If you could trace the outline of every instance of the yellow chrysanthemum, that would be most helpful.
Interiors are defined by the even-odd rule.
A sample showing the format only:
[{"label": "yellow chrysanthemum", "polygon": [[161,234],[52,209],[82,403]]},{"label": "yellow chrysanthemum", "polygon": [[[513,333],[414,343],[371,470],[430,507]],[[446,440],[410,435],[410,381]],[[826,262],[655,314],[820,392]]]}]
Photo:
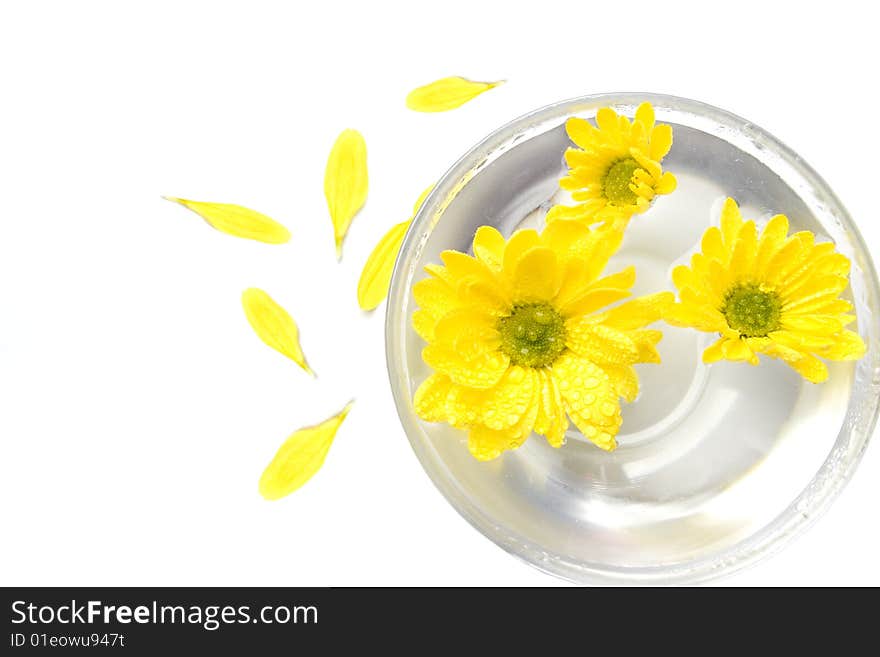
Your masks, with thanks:
[{"label": "yellow chrysanthemum", "polygon": [[579,203],[574,206],[557,205],[547,215],[548,222],[558,218],[580,220],[589,223],[612,223],[619,220],[627,221],[633,214],[645,212],[656,195],[668,194],[676,188],[676,178],[669,172],[663,172],[660,163],[671,148],[673,137],[671,126],[665,124],[655,125],[654,111],[650,103],[642,103],[637,109],[633,122],[609,108],[601,108],[596,115],[596,127],[583,118],[571,118],[565,123],[568,135],[578,148],[568,148],[564,157],[569,167],[568,175],[560,181],[560,188],[572,191],[572,198]]},{"label": "yellow chrysanthemum", "polygon": [[604,450],[614,450],[621,421],[619,397],[632,401],[638,393],[638,379],[633,364],[661,361],[654,345],[663,337],[660,331],[642,328],[661,317],[663,308],[675,299],[669,291],[635,299],[609,309],[605,307],[629,296],[635,277],[634,267],[600,278],[603,268],[621,243],[622,233],[615,229],[591,230],[581,222],[557,220],[540,234],[533,230],[518,231],[507,241],[496,229],[483,225],[473,239],[474,257],[450,250],[441,254],[445,266],[428,265],[429,277],[414,284],[413,292],[419,308],[412,317],[415,330],[428,344],[423,351],[424,361],[435,371],[416,391],[414,405],[419,417],[430,422],[445,422],[468,431],[470,452],[479,460],[488,460],[522,444],[532,431],[544,435],[553,447],[562,446],[570,418],[584,435]]},{"label": "yellow chrysanthemum", "polygon": [[673,277],[681,302],[666,309],[665,320],[672,324],[720,334],[720,338],[703,353],[703,360],[708,363],[724,359],[759,364],[758,353],[781,359],[808,380],[817,384],[828,378],[828,370],[821,358],[832,360],[856,360],[865,354],[865,345],[858,334],[844,328],[854,320],[852,303],[838,297],[848,285],[849,259],[835,251],[833,242],[815,243],[814,233],[803,231],[788,235],[789,223],[784,215],[773,216],[759,236],[754,220],[744,221],[735,200],[728,198],[722,210],[720,227],[711,227],[703,234],[701,252],[693,255],[689,265],[674,268]]}]

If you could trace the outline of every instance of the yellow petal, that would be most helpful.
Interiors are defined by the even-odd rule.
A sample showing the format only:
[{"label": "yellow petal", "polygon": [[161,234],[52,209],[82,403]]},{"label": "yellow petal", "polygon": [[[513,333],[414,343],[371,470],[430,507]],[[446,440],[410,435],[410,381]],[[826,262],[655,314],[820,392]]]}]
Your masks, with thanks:
[{"label": "yellow petal", "polygon": [[557,300],[561,312],[568,317],[575,317],[590,313],[629,296],[629,290],[635,282],[636,272],[634,267],[630,266],[619,272],[603,277],[572,298],[570,298],[570,286],[562,292]]},{"label": "yellow petal", "polygon": [[726,265],[729,258],[729,252],[725,245],[721,230],[717,227],[713,226],[706,230],[703,235],[701,242],[701,251],[707,257],[718,261]]},{"label": "yellow petal", "polygon": [[300,345],[298,328],[291,316],[264,291],[256,288],[248,288],[242,295],[242,304],[248,321],[257,335],[264,343],[292,360],[308,373],[314,375],[307,363]]},{"label": "yellow petal", "polygon": [[409,109],[421,112],[439,112],[451,110],[460,106],[486,91],[500,85],[504,81],[492,82],[481,82],[473,81],[460,77],[454,76],[440,79],[415,89],[409,93],[406,99],[406,104]]},{"label": "yellow petal", "polygon": [[754,267],[756,276],[763,276],[766,267],[784,243],[788,233],[789,225],[788,219],[785,215],[777,214],[770,219],[762,231],[760,239]]},{"label": "yellow petal", "polygon": [[619,135],[620,124],[618,114],[612,109],[608,107],[604,107],[599,109],[596,116],[596,122],[601,131],[608,133],[609,137],[615,138],[620,136]]},{"label": "yellow petal", "polygon": [[734,199],[728,197],[724,203],[721,213],[720,221],[724,244],[728,252],[730,252],[743,225],[744,221],[740,211]]},{"label": "yellow petal", "polygon": [[840,316],[834,316],[814,314],[808,315],[787,315],[782,318],[782,328],[797,332],[809,333],[823,335],[832,335],[844,329],[844,318]]},{"label": "yellow petal", "polygon": [[724,359],[724,345],[729,339],[722,337],[705,349],[702,355],[702,359],[704,363],[713,363]]},{"label": "yellow petal", "polygon": [[631,295],[628,289],[612,288],[590,287],[582,294],[573,299],[566,301],[560,305],[560,311],[565,317],[577,318],[594,312]]},{"label": "yellow petal", "polygon": [[639,380],[634,368],[628,365],[603,365],[602,368],[608,376],[617,394],[629,402],[634,401],[638,395],[639,389]]},{"label": "yellow petal", "polygon": [[636,345],[638,350],[638,363],[661,363],[661,357],[656,348],[656,344],[662,339],[663,335],[661,331],[650,329],[630,330],[627,333]]},{"label": "yellow petal", "polygon": [[599,288],[612,288],[628,290],[635,284],[636,276],[636,271],[634,266],[630,265],[622,270],[613,274],[608,275],[595,281],[593,285]]},{"label": "yellow petal", "polygon": [[516,269],[517,264],[524,253],[540,244],[540,238],[536,230],[529,229],[517,230],[508,241],[505,247],[503,255],[503,270],[511,275]]},{"label": "yellow petal", "polygon": [[505,450],[518,447],[524,441],[527,436],[518,435],[512,430],[494,430],[481,425],[477,425],[469,429],[468,438],[468,448],[473,457],[480,461],[488,461],[497,458]]},{"label": "yellow petal", "polygon": [[547,247],[537,246],[526,251],[519,259],[513,273],[514,289],[518,302],[537,301],[550,301],[559,289],[560,281],[560,274],[555,253]]},{"label": "yellow petal", "polygon": [[361,308],[368,311],[373,310],[387,296],[395,262],[407,230],[424,201],[433,189],[433,184],[422,192],[413,208],[413,215],[406,221],[393,226],[382,238],[368,258],[361,275],[358,286],[358,302]]},{"label": "yellow petal", "polygon": [[667,307],[664,312],[664,320],[671,325],[686,328],[695,328],[702,331],[712,332],[724,330],[727,326],[726,320],[722,314],[713,308],[681,303],[677,303]]},{"label": "yellow petal", "polygon": [[413,328],[418,335],[426,342],[430,342],[434,340],[434,332],[438,320],[430,311],[423,309],[418,309],[413,312],[412,319]]},{"label": "yellow petal", "polygon": [[802,358],[796,361],[785,361],[790,366],[808,381],[812,383],[821,383],[827,380],[829,375],[827,366],[820,359],[808,354],[804,354]]},{"label": "yellow petal", "polygon": [[554,251],[562,264],[567,262],[573,257],[580,255],[591,247],[591,241],[596,238],[592,236],[592,232],[583,222],[572,220],[560,219],[548,224],[540,234],[540,242]]},{"label": "yellow petal", "polygon": [[422,279],[413,285],[413,296],[419,307],[431,313],[435,318],[439,319],[458,306],[458,300],[454,290],[449,283],[438,278],[431,277]]},{"label": "yellow petal", "polygon": [[863,357],[866,352],[866,346],[859,334],[849,330],[845,329],[834,337],[834,341],[832,345],[824,349],[818,351],[819,355],[830,360],[857,360]]},{"label": "yellow petal", "polygon": [[528,416],[541,384],[539,370],[512,365],[493,389],[481,390],[460,386],[454,386],[447,400],[447,413],[456,420],[462,419],[471,424],[479,424],[494,430],[509,430],[515,428]]},{"label": "yellow petal", "polygon": [[[548,225],[558,220],[577,221],[581,221],[587,224],[592,224],[604,220],[596,216],[597,210],[605,207],[604,200],[600,202],[590,203],[584,203],[573,206],[555,205],[547,212],[545,220]],[[563,178],[560,182],[561,189],[580,189],[583,184],[579,181],[574,181],[570,178]],[[572,181],[569,188],[567,181]]]},{"label": "yellow petal", "polygon": [[272,244],[280,244],[288,242],[291,236],[287,229],[267,216],[253,210],[237,205],[194,201],[173,197],[162,197],[168,200],[178,203],[198,214],[210,225],[220,231],[234,236]]},{"label": "yellow petal", "polygon": [[671,126],[663,124],[655,127],[651,132],[650,149],[649,155],[651,159],[658,162],[666,156],[671,148],[673,141],[673,132]]},{"label": "yellow petal", "polygon": [[765,352],[768,355],[782,360],[793,369],[799,373],[804,379],[813,383],[821,383],[828,379],[828,370],[826,365],[820,360],[813,355],[801,352],[775,343],[771,343]]},{"label": "yellow petal", "polygon": [[462,308],[451,312],[439,320],[435,326],[434,337],[437,344],[451,348],[462,358],[467,360],[481,356],[486,353],[497,349],[500,345],[495,318],[485,313],[482,309],[472,308]]},{"label": "yellow petal", "polygon": [[747,361],[753,364],[758,364],[758,359],[744,338],[737,340],[726,340],[722,345],[722,352],[725,358],[732,361]]},{"label": "yellow petal", "polygon": [[652,105],[648,102],[643,102],[638,107],[635,114],[635,121],[642,124],[642,125],[646,130],[650,130],[654,128],[655,120],[655,114]]},{"label": "yellow petal", "polygon": [[674,191],[677,186],[677,180],[673,174],[667,171],[663,173],[654,190],[656,194],[668,194]]},{"label": "yellow petal", "polygon": [[549,370],[545,368],[537,371],[541,387],[540,389],[539,406],[534,428],[535,432],[545,436],[548,442],[554,447],[561,447],[565,440],[565,433],[569,425],[562,399],[555,381]]},{"label": "yellow petal", "polygon": [[469,427],[468,442],[468,447],[472,455],[477,459],[482,461],[494,459],[504,451],[518,448],[530,435],[535,425],[539,411],[540,403],[540,388],[536,383],[539,377],[537,370],[525,370],[523,382],[530,381],[533,385],[531,398],[527,402],[526,409],[514,426],[504,429],[493,429],[485,425],[477,424]]},{"label": "yellow petal", "polygon": [[339,135],[331,150],[325,170],[324,191],[334,230],[337,257],[341,257],[342,242],[354,217],[366,202],[368,186],[367,153],[364,138],[357,130],[347,129]]},{"label": "yellow petal", "polygon": [[506,241],[502,235],[498,230],[491,226],[483,225],[477,229],[473,241],[473,248],[475,256],[479,259],[486,265],[495,271],[500,271],[502,267],[503,257]]},{"label": "yellow petal", "polygon": [[757,234],[755,223],[751,220],[742,224],[737,237],[733,245],[730,263],[728,268],[731,276],[735,278],[741,277],[745,277],[751,273],[755,260],[757,252]]},{"label": "yellow petal", "polygon": [[293,433],[280,448],[261,476],[259,483],[260,494],[267,500],[277,500],[295,491],[307,482],[322,466],[339,427],[351,409],[352,403],[349,403],[340,413],[315,426],[303,428]]},{"label": "yellow petal", "polygon": [[400,248],[412,220],[407,220],[392,227],[383,237],[373,250],[367,260],[360,277],[357,290],[358,303],[361,309],[368,311],[375,309],[382,301],[387,296],[395,262]]},{"label": "yellow petal", "polygon": [[448,415],[446,411],[449,394],[452,388],[452,381],[445,375],[435,373],[428,377],[419,387],[414,395],[413,404],[417,415],[422,419],[428,422],[442,422],[447,421]]},{"label": "yellow petal", "polygon": [[670,292],[659,292],[637,298],[619,305],[606,312],[602,320],[604,324],[623,330],[628,330],[640,328],[660,319],[668,308],[674,303],[674,295]]},{"label": "yellow petal", "polygon": [[552,370],[569,416],[581,432],[591,441],[604,450],[611,451],[616,447],[615,437],[622,422],[620,412],[619,395],[612,385],[608,375],[598,366],[586,359],[581,358],[569,352],[560,357],[553,365]]},{"label": "yellow petal", "polygon": [[573,352],[597,364],[630,364],[638,362],[639,351],[637,345],[627,333],[602,324],[596,325],[583,319],[577,319],[566,322],[566,344]]},{"label": "yellow petal", "polygon": [[438,372],[447,374],[454,383],[471,388],[485,389],[494,387],[500,380],[507,370],[509,365],[509,358],[501,352],[487,352],[473,359],[465,360],[452,348],[438,344],[429,344],[422,351],[423,359],[428,366]]}]

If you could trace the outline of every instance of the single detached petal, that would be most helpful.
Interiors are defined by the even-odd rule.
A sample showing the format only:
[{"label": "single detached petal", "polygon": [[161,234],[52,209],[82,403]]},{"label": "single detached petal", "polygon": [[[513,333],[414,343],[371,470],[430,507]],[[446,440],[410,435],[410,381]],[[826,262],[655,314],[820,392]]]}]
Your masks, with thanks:
[{"label": "single detached petal", "polygon": [[162,197],[168,200],[178,203],[191,210],[200,216],[215,229],[230,235],[272,244],[280,244],[288,242],[290,238],[290,233],[284,226],[263,214],[239,205],[195,201],[173,197]]},{"label": "single detached petal", "polygon": [[306,483],[322,466],[332,443],[341,424],[351,409],[351,402],[341,412],[315,426],[307,427],[294,432],[279,449],[261,476],[259,483],[260,494],[267,500],[277,500],[290,494]]},{"label": "single detached petal", "polygon": [[264,343],[292,360],[308,373],[314,375],[307,363],[300,345],[297,325],[287,311],[276,302],[264,291],[256,288],[248,288],[242,295],[242,304],[248,321],[257,335]]},{"label": "single detached petal", "polygon": [[454,109],[460,106],[486,91],[500,85],[504,81],[490,82],[481,82],[473,81],[460,77],[454,76],[440,79],[415,89],[409,93],[406,99],[406,104],[409,109],[421,112],[440,112]]},{"label": "single detached petal", "polygon": [[394,226],[387,232],[376,246],[368,258],[360,277],[357,290],[358,303],[361,309],[368,311],[375,309],[387,297],[396,257],[412,220],[407,220]]},{"label": "single detached petal", "polygon": [[324,190],[334,230],[337,257],[341,257],[342,242],[354,217],[366,202],[368,187],[367,152],[364,138],[357,130],[347,129],[339,135],[330,153],[325,170]]},{"label": "single detached petal", "polygon": [[395,225],[387,232],[376,246],[368,258],[362,271],[357,290],[359,306],[364,310],[369,311],[375,309],[387,295],[395,262],[404,238],[413,218],[418,212],[424,201],[433,189],[433,184],[423,191],[414,205],[412,217],[408,220]]}]

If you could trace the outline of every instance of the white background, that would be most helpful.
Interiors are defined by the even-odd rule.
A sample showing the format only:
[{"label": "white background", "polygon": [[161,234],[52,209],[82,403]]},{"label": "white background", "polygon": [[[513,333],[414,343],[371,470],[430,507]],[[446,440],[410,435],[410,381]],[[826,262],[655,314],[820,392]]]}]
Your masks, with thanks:
[{"label": "white background", "polygon": [[[357,310],[355,292],[358,273],[372,246],[390,225],[406,218],[417,195],[470,146],[504,122],[544,104],[587,93],[642,90],[693,97],[747,117],[795,148],[840,194],[878,259],[876,80],[868,63],[876,61],[876,24],[864,14],[865,3],[547,2],[322,3],[278,2],[30,2],[5,1],[0,9],[0,474],[0,584],[11,585],[550,585],[560,583],[505,554],[457,515],[424,475],[399,425],[385,374],[382,309],[370,317]],[[819,524],[779,555],[727,580],[727,584],[880,584],[880,533],[875,522],[880,491],[880,447],[874,445],[848,488]],[[261,500],[256,485],[261,471],[289,432],[333,414],[353,396],[357,401],[321,472],[301,491],[275,504]],[[371,185],[368,205],[355,219],[338,265],[322,191],[323,166],[335,135],[346,126],[360,129],[368,142]],[[244,319],[238,296],[247,286],[263,287],[295,315],[317,382],[258,341]],[[293,240],[275,247],[222,235],[159,195],[238,203],[258,209],[290,227]],[[409,112],[403,102],[409,89],[447,74],[509,82],[453,112],[432,115]]]}]

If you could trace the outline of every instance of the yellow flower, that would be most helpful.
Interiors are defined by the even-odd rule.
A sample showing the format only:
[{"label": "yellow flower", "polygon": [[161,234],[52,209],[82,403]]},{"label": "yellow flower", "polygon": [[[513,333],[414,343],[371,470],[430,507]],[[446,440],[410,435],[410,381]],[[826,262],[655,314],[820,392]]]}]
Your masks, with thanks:
[{"label": "yellow flower", "polygon": [[540,234],[533,230],[517,231],[507,242],[497,230],[487,226],[480,227],[473,240],[473,257],[452,250],[442,253],[444,266],[428,265],[429,277],[413,285],[414,296],[419,308],[412,317],[415,331],[429,344],[423,350],[424,361],[435,371],[417,390],[413,404],[420,418],[430,422],[445,422],[468,431],[469,450],[477,459],[488,460],[522,444],[532,431],[544,435],[553,447],[562,446],[570,418],[584,435],[603,450],[614,450],[621,421],[619,397],[632,401],[638,393],[638,379],[632,364],[661,361],[655,347],[663,334],[642,327],[660,318],[664,307],[675,299],[669,291],[632,300],[611,308],[606,307],[629,296],[636,275],[633,267],[599,278],[609,258],[621,244],[622,232],[614,229],[591,230],[581,222],[557,220]]},{"label": "yellow flower", "polygon": [[711,227],[703,234],[701,252],[692,256],[690,266],[680,265],[673,270],[673,277],[681,302],[667,308],[664,319],[671,324],[720,334],[720,338],[703,353],[703,360],[708,363],[724,359],[759,364],[758,353],[781,359],[812,383],[819,383],[828,378],[828,370],[823,360],[856,360],[865,354],[865,344],[857,333],[843,328],[854,320],[851,303],[838,297],[848,285],[849,259],[836,251],[832,242],[815,243],[814,234],[805,230],[788,236],[789,224],[785,215],[774,215],[759,236],[754,220],[744,221],[735,200],[728,198],[722,210],[720,227]]},{"label": "yellow flower", "polygon": [[656,195],[668,194],[676,188],[676,179],[671,173],[662,171],[660,163],[671,148],[673,138],[671,126],[663,124],[656,126],[653,107],[647,102],[638,106],[633,122],[609,108],[601,108],[596,115],[597,128],[583,118],[570,118],[566,123],[566,129],[570,138],[579,148],[568,148],[564,157],[569,168],[568,175],[560,181],[560,188],[572,191],[572,198],[579,203],[574,206],[555,206],[547,215],[548,222],[558,218],[582,220],[588,223],[612,223],[618,220],[627,221],[632,215],[645,212]]}]

